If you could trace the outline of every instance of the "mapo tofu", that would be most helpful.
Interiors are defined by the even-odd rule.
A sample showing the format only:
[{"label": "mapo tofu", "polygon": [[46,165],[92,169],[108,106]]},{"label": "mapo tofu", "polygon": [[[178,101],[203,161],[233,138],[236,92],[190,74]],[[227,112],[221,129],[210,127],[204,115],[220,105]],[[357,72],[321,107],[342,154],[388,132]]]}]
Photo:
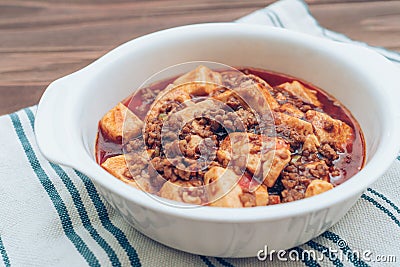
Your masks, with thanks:
[{"label": "mapo tofu", "polygon": [[199,66],[193,70],[180,76],[161,81],[138,90],[132,95],[119,103],[100,120],[96,145],[96,156],[99,164],[116,178],[138,189],[172,200],[189,204],[236,208],[272,205],[299,200],[321,194],[339,185],[355,174],[364,166],[365,148],[362,132],[357,122],[348,110],[337,100],[320,89],[295,78],[263,70],[248,68],[240,68],[236,71],[230,70],[212,70],[204,66]]}]

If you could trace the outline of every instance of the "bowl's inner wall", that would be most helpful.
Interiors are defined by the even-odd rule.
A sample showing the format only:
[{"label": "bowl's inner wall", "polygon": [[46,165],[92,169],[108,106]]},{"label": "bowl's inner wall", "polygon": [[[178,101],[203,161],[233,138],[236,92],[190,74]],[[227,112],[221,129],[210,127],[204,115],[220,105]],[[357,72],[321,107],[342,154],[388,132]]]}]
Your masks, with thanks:
[{"label": "bowl's inner wall", "polygon": [[295,38],[290,35],[262,34],[228,31],[224,34],[194,31],[183,36],[171,36],[167,34],[161,34],[143,38],[127,44],[117,49],[122,50],[115,59],[101,67],[85,86],[96,88],[95,90],[83,90],[88,104],[82,109],[80,125],[88,125],[83,129],[83,141],[90,156],[94,159],[94,145],[98,121],[107,111],[139,87],[146,80],[151,76],[167,67],[173,65],[190,61],[213,61],[233,66],[245,66],[266,69],[290,75],[309,82],[323,89],[343,103],[352,113],[360,124],[365,136],[367,152],[367,162],[375,152],[381,139],[384,123],[378,119],[383,118],[381,109],[383,105],[378,102],[380,92],[374,88],[379,85],[370,83],[360,69],[355,67],[342,51],[336,51],[329,46],[314,45],[311,41]]}]

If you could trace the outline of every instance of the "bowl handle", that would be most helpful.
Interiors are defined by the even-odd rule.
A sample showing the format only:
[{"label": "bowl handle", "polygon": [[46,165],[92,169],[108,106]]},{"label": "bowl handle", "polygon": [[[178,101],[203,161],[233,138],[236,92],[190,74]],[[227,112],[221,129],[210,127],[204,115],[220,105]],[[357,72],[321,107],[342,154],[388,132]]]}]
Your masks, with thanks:
[{"label": "bowl handle", "polygon": [[40,150],[44,157],[50,161],[55,163],[73,167],[79,159],[71,157],[77,152],[73,153],[72,149],[76,149],[73,145],[75,138],[73,138],[73,134],[71,115],[73,107],[71,104],[71,98],[72,92],[75,88],[68,85],[73,78],[73,74],[57,80],[50,84],[44,93],[38,105],[35,121],[35,134],[37,143]]}]

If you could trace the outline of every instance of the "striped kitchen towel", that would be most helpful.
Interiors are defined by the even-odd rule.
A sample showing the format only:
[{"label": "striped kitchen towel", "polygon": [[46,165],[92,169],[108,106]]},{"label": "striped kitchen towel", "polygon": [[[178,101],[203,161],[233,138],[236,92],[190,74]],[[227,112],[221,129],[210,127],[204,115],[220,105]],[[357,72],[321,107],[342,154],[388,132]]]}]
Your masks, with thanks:
[{"label": "striped kitchen towel", "polygon": [[[317,238],[303,245],[287,251],[284,261],[275,256],[272,260],[255,258],[239,259],[226,259],[194,255],[178,251],[162,245],[144,236],[128,225],[99,195],[95,187],[88,177],[74,170],[48,162],[40,153],[36,144],[34,134],[35,106],[0,118],[1,137],[0,142],[0,223],[0,265],[9,266],[176,266],[264,266],[269,264],[275,266],[400,266],[400,186],[396,185],[400,178],[400,157],[394,161],[392,166],[381,179],[364,193],[360,199],[343,220]],[[283,0],[238,20],[237,23],[254,23],[289,29],[342,42],[349,42],[364,46],[368,45],[353,41],[343,35],[322,28],[310,14],[305,3],[298,0]],[[372,48],[394,62],[400,63],[400,54],[373,46]]]}]

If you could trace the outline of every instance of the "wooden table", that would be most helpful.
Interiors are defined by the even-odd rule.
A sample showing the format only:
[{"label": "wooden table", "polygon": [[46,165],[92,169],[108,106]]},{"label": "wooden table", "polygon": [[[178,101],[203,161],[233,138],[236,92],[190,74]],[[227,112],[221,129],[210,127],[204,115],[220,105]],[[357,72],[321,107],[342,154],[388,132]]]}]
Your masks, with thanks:
[{"label": "wooden table", "polygon": [[[175,26],[194,23],[218,21],[231,21],[262,7],[274,1],[258,0],[241,1],[237,0],[167,0],[149,1],[141,0],[133,1],[121,0],[113,1],[101,0],[50,0],[28,1],[0,0],[0,115],[37,103],[44,90],[51,81],[82,68],[111,49],[124,42],[147,33]],[[308,0],[312,14],[327,28],[344,33],[352,38],[364,41],[374,45],[383,46],[400,52],[400,1],[326,0]]]}]

